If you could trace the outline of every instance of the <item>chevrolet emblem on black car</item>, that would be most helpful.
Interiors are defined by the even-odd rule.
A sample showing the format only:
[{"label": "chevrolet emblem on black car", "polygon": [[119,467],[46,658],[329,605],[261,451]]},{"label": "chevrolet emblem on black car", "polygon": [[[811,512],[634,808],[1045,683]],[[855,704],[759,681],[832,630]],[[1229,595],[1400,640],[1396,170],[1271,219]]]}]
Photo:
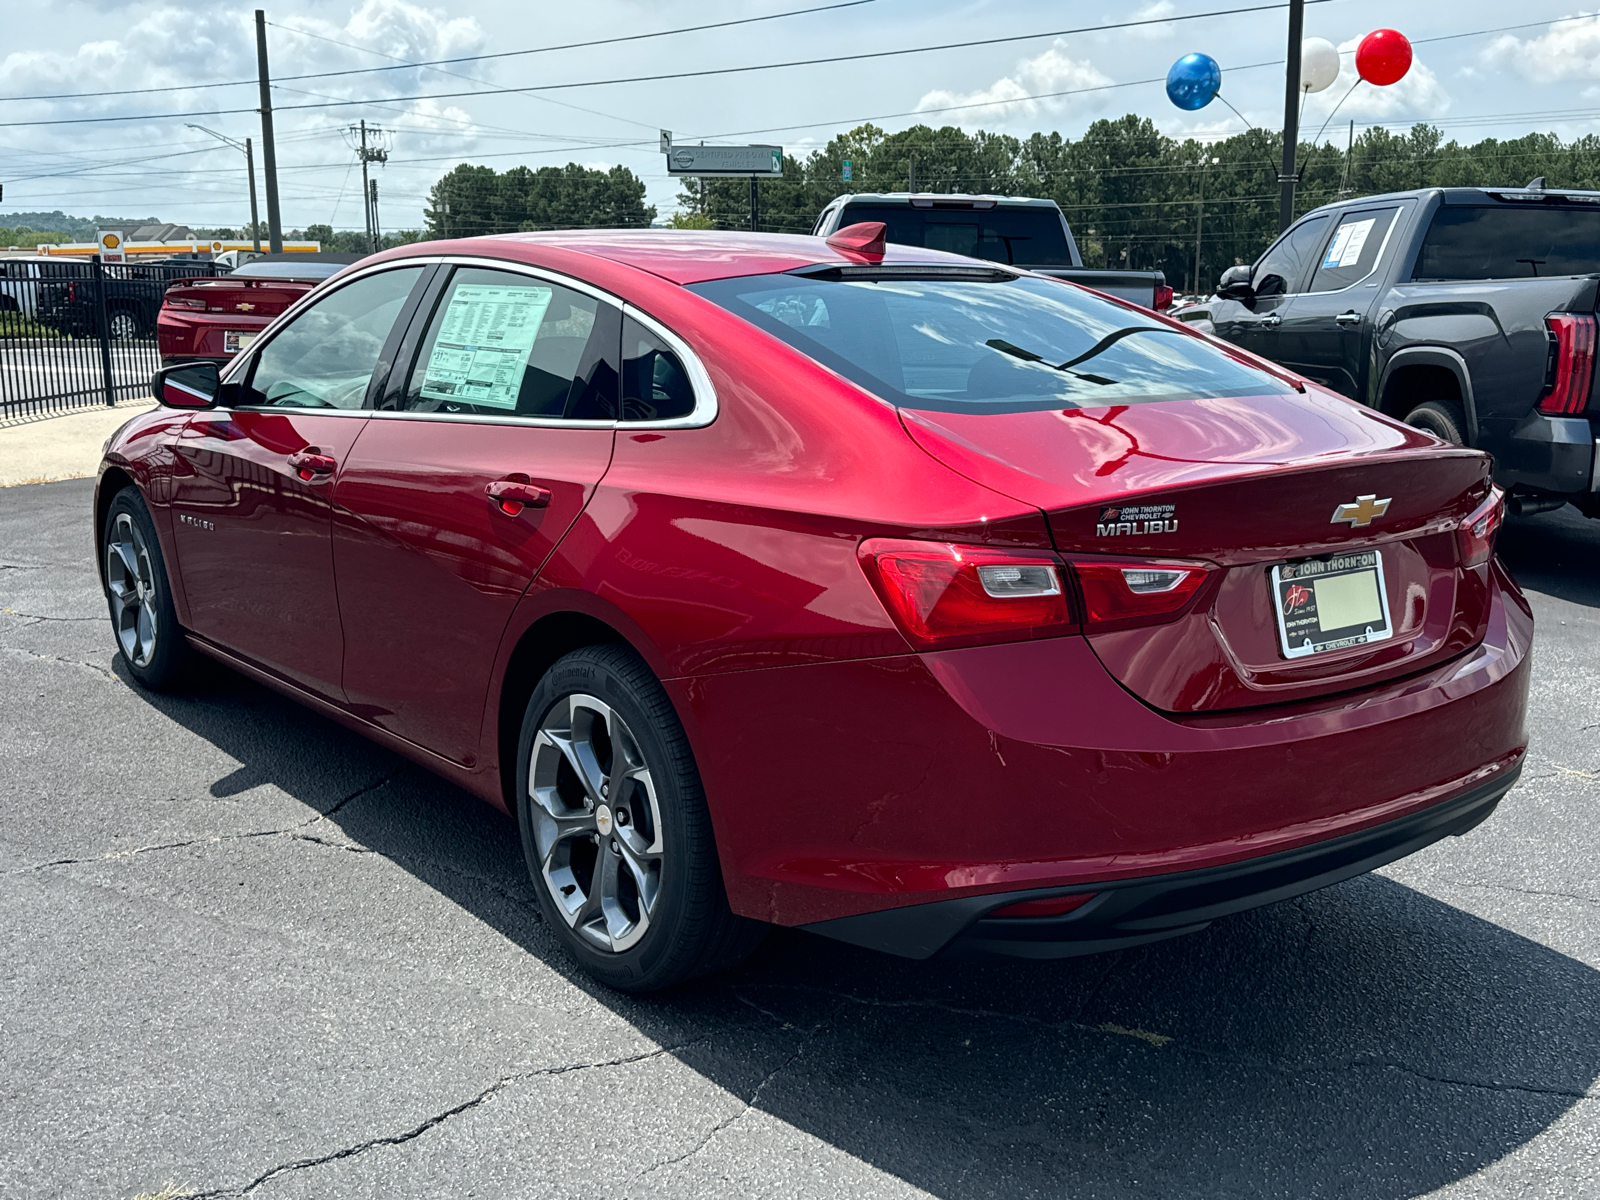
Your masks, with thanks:
[{"label": "chevrolet emblem on black car", "polygon": [[1384,515],[1392,501],[1392,498],[1377,499],[1374,493],[1357,497],[1354,502],[1339,504],[1335,509],[1329,523],[1347,522],[1354,528],[1369,526],[1375,518]]}]

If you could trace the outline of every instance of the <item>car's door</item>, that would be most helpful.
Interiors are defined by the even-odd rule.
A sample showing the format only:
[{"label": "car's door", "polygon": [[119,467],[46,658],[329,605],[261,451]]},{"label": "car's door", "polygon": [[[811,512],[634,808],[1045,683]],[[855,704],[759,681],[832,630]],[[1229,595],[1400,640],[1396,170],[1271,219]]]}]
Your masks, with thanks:
[{"label": "car's door", "polygon": [[386,729],[464,765],[473,765],[494,656],[513,609],[556,544],[576,520],[610,462],[617,413],[622,312],[618,301],[570,280],[538,272],[461,265],[434,283],[403,343],[387,390],[337,482],[334,555],[345,634],[345,688],[354,711]]},{"label": "car's door", "polygon": [[1254,298],[1249,303],[1222,301],[1214,305],[1212,320],[1218,335],[1255,353],[1277,360],[1281,352],[1279,334],[1286,305],[1303,284],[1311,258],[1319,246],[1331,220],[1331,215],[1323,214],[1307,217],[1287,231],[1256,263],[1251,276]]},{"label": "car's door", "polygon": [[1380,264],[1385,261],[1402,206],[1390,204],[1350,209],[1340,213],[1332,231],[1316,255],[1308,290],[1293,297],[1282,313],[1283,323],[1278,332],[1280,362],[1352,399],[1360,399],[1364,373],[1363,366],[1367,318],[1379,294]]},{"label": "car's door", "polygon": [[400,266],[360,276],[319,298],[228,373],[222,407],[197,413],[175,441],[174,525],[179,567],[194,632],[333,700],[339,700],[343,642],[333,570],[331,539],[332,492],[346,458],[365,424],[367,391],[384,376],[385,346],[393,347],[414,294],[430,266]]}]

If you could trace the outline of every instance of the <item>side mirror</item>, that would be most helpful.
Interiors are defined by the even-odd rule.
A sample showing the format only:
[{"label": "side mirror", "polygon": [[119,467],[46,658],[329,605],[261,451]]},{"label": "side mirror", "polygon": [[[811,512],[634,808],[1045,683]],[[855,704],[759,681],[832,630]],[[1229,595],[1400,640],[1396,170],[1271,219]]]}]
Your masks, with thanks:
[{"label": "side mirror", "polygon": [[1247,302],[1255,296],[1251,285],[1252,267],[1246,263],[1229,267],[1222,275],[1217,286],[1216,293],[1219,297]]},{"label": "side mirror", "polygon": [[205,409],[215,406],[221,393],[220,373],[216,364],[211,362],[191,362],[173,365],[158,370],[152,378],[151,389],[156,401],[164,406],[181,409]]}]

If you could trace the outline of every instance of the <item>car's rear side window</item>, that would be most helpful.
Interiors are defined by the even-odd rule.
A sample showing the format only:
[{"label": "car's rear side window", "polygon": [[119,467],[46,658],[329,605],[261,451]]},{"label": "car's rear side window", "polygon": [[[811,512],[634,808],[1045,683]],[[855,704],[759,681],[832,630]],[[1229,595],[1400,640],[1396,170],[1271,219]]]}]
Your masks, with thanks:
[{"label": "car's rear side window", "polygon": [[615,306],[556,283],[516,273],[475,268],[457,268],[437,304],[411,369],[401,406],[407,411],[466,415],[615,420],[620,316]]},{"label": "car's rear side window", "polygon": [[1492,205],[1443,205],[1437,210],[1424,241],[1413,276],[1417,281],[1454,281],[1521,278],[1586,274],[1600,270],[1600,206],[1500,202]]},{"label": "car's rear side window", "polygon": [[1030,266],[1073,266],[1071,255],[1059,212],[1047,207],[971,209],[847,203],[840,217],[841,226],[864,222],[883,222],[886,226],[886,240],[891,243],[929,248],[1011,265]]},{"label": "car's rear side window", "polygon": [[693,285],[696,291],[893,404],[909,408],[978,412],[1095,407],[1162,400],[1283,393],[1290,389],[1274,377],[1233,358],[1204,339],[1063,283],[1035,278],[982,279],[929,272],[921,277],[863,275],[845,278],[784,274],[728,279]]}]

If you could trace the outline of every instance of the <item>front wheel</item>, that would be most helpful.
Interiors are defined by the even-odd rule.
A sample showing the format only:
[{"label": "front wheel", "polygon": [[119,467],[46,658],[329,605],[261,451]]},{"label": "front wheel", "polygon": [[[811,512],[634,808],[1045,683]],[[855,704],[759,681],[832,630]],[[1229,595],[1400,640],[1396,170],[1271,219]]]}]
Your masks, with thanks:
[{"label": "front wheel", "polygon": [[182,682],[191,664],[192,653],[176,618],[162,552],[147,508],[137,490],[127,486],[111,500],[103,532],[105,589],[118,648],[131,675],[139,684],[153,690],[171,690]]},{"label": "front wheel", "polygon": [[622,645],[580,648],[559,660],[541,680],[526,708],[518,749],[517,814],[525,855],[544,915],[567,950],[592,976],[619,990],[647,992],[733,965],[754,949],[767,929],[764,924],[735,916],[728,907],[707,806],[687,739],[663,688],[635,653]]}]

